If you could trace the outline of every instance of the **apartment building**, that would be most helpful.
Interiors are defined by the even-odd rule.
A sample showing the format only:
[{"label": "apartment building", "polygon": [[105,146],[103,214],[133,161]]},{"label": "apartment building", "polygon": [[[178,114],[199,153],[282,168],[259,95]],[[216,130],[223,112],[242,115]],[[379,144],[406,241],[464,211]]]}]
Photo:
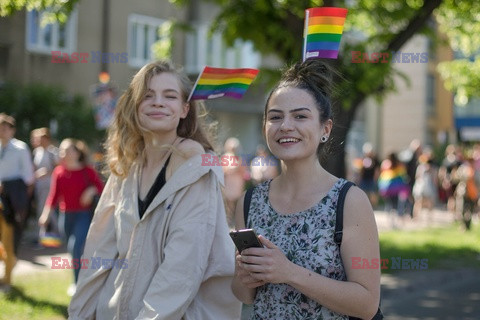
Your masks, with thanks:
[{"label": "apartment building", "polygon": [[[205,65],[220,67],[279,67],[280,62],[271,57],[262,56],[255,51],[251,43],[236,41],[233,47],[226,46],[220,33],[209,34],[209,26],[219,9],[211,3],[200,1],[191,1],[189,7],[179,8],[167,1],[149,0],[134,2],[123,0],[81,0],[65,25],[52,24],[41,25],[42,12],[23,11],[7,18],[0,18],[0,81],[15,81],[21,83],[39,82],[50,85],[61,86],[73,93],[79,93],[89,98],[98,84],[100,72],[107,72],[118,96],[127,86],[135,72],[143,65],[156,58],[151,46],[158,40],[173,41],[169,58],[174,62],[182,65],[194,81]],[[435,69],[437,62],[453,59],[451,50],[443,48],[434,54],[430,51],[428,39],[417,35],[401,51],[407,53],[428,53],[428,63],[396,63],[395,67],[410,79],[410,86],[403,79],[397,78],[397,92],[389,94],[380,105],[369,99],[358,112],[348,138],[347,150],[352,158],[360,154],[363,142],[371,141],[382,157],[389,152],[405,149],[414,137],[430,145],[445,141],[456,141],[452,95],[443,88],[443,84]],[[243,146],[242,152],[253,154],[257,144],[262,143],[261,122],[267,90],[256,81],[241,101],[228,98],[206,101],[213,120],[218,122],[218,147],[231,135],[239,138]],[[189,25],[190,29],[177,28],[173,33],[158,32],[167,29],[172,22]],[[68,59],[77,59],[76,63],[67,63]],[[459,120],[457,125],[466,125],[464,120]]]},{"label": "apartment building", "polygon": [[[433,146],[446,141],[455,142],[457,139],[453,113],[453,95],[444,88],[443,82],[436,69],[439,62],[452,60],[452,51],[446,47],[438,47],[433,51],[427,38],[423,36],[414,36],[397,54],[407,54],[410,58],[404,59],[400,56],[391,62],[397,70],[409,78],[409,83],[400,77],[396,77],[396,92],[389,93],[380,104],[370,98],[360,109],[353,124],[349,137],[348,149],[351,159],[361,155],[361,147],[364,142],[371,142],[382,159],[390,152],[398,152],[407,148],[413,139],[418,139],[427,145]],[[411,55],[424,54],[424,59],[411,59]]]},{"label": "apartment building", "polygon": [[[126,89],[133,75],[145,64],[157,58],[151,46],[160,39],[171,43],[171,49],[168,58],[177,64],[182,65],[194,81],[205,65],[217,67],[259,67],[262,63],[262,58],[254,49],[251,43],[238,41],[231,47],[227,47],[219,33],[209,34],[209,25],[218,9],[213,5],[194,0],[189,7],[180,8],[165,1],[152,0],[137,2],[122,0],[81,0],[64,26],[57,23],[42,24],[43,12],[31,11],[19,12],[8,18],[0,18],[0,82],[13,81],[24,84],[36,82],[65,88],[68,92],[80,94],[90,98],[99,84],[99,75],[105,71],[110,77],[109,85],[115,89],[117,97]],[[206,101],[213,120],[217,120],[219,129],[218,138],[219,146],[228,136],[236,136],[243,142],[243,152],[253,153],[258,143],[262,141],[261,122],[265,93],[261,86],[253,86],[241,101],[228,98]],[[171,23],[190,24],[190,29],[175,28],[173,32],[169,32]]]}]

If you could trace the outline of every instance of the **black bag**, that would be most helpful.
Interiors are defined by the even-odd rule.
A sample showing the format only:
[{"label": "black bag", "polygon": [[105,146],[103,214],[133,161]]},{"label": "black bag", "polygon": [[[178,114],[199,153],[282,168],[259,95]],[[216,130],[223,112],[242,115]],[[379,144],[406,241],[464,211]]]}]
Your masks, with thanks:
[{"label": "black bag", "polygon": [[[340,191],[337,204],[336,213],[336,223],[335,227],[334,240],[337,245],[340,246],[342,241],[343,233],[343,210],[345,198],[348,190],[354,183],[347,181]],[[247,227],[247,222],[252,195],[255,187],[247,189],[244,200],[244,218],[245,224]],[[379,307],[377,312],[371,320],[380,320],[384,318],[380,308]],[[361,319],[354,317],[349,317],[349,319],[354,320]]]}]

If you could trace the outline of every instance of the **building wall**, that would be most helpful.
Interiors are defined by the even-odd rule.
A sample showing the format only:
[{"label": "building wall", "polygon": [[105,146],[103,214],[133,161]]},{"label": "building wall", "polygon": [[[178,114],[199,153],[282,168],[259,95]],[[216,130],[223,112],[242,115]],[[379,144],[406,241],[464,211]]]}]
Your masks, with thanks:
[{"label": "building wall", "polygon": [[[388,95],[381,106],[380,114],[382,118],[380,132],[381,137],[380,146],[380,153],[383,158],[390,152],[397,152],[407,148],[412,140],[415,139],[425,142],[427,137],[427,113],[426,109],[427,93],[427,81],[428,63],[395,63],[395,68],[406,75],[410,80],[410,85],[406,84],[404,80],[399,77],[395,80],[397,88],[397,92]],[[401,52],[408,53],[417,53],[428,52],[428,42],[424,37],[416,36],[411,40],[402,48]]]},{"label": "building wall", "polygon": [[[102,51],[102,37],[103,1],[93,0],[82,0],[77,8],[76,45],[72,50],[78,52],[86,52],[90,54],[89,63],[52,63],[51,53],[39,53],[26,50],[26,11],[19,12],[8,18],[0,18],[0,55],[7,51],[8,61],[0,66],[0,80],[9,80],[24,83],[39,82],[49,85],[56,85],[64,87],[69,92],[82,94],[88,97],[91,85],[98,83],[98,76],[101,71],[101,64],[91,62],[91,51]],[[106,51],[116,53],[128,52],[128,42],[127,35],[129,14],[134,13],[166,19],[173,18],[183,20],[186,12],[164,1],[152,0],[138,2],[109,0],[109,31],[107,41]],[[125,90],[138,67],[133,67],[126,63],[109,63],[107,67],[111,77],[112,84],[121,91]],[[183,63],[183,56],[179,54],[183,45],[182,41],[178,41],[172,59],[175,63]]]}]

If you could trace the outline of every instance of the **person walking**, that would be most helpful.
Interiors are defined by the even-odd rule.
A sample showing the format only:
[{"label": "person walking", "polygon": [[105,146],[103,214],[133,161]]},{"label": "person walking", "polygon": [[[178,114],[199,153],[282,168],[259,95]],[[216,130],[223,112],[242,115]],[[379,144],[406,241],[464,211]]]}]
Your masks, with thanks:
[{"label": "person walking", "polygon": [[[31,135],[33,150],[33,161],[35,173],[34,196],[36,215],[37,222],[41,215],[50,190],[52,173],[58,162],[58,149],[51,142],[50,130],[45,127],[32,130]],[[59,231],[56,212],[50,216],[50,220],[46,228],[40,228],[38,235],[38,241],[49,231],[55,234],[59,234]]]},{"label": "person walking", "polygon": [[[91,209],[92,202],[95,194],[101,194],[104,186],[101,178],[94,168],[89,165],[88,158],[88,148],[84,142],[76,139],[67,138],[60,143],[59,150],[60,164],[53,170],[52,177],[51,188],[42,213],[39,219],[39,226],[45,228],[54,213],[54,209],[58,206],[60,210],[59,223],[60,228],[68,244],[68,248],[73,260],[74,268],[74,283],[78,282],[78,276],[81,266],[80,260],[83,252],[86,238],[92,218]],[[69,287],[68,294],[72,296],[75,291],[75,284],[73,284]]]},{"label": "person walking", "polygon": [[5,249],[4,258],[6,263],[5,270],[5,278],[0,282],[9,288],[11,281],[11,273],[14,267],[20,243],[28,214],[28,211],[33,188],[34,176],[33,167],[30,150],[24,142],[14,138],[16,130],[16,122],[14,118],[4,113],[0,113],[0,197],[2,206],[0,224],[1,240]]}]

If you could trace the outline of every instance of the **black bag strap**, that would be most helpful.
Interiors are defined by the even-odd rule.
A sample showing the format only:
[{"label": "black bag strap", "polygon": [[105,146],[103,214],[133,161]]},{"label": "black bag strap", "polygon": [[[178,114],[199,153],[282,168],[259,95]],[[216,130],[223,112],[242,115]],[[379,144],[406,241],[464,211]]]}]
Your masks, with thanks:
[{"label": "black bag strap", "polygon": [[252,187],[248,189],[247,188],[244,199],[244,208],[243,206],[244,214],[244,218],[245,226],[247,226],[247,222],[249,211],[249,209],[252,197],[253,192],[255,188],[256,187]]},{"label": "black bag strap", "polygon": [[339,246],[340,246],[342,241],[343,235],[343,212],[346,195],[351,186],[355,185],[352,181],[347,181],[342,187],[340,191],[339,192],[337,203],[336,212],[336,220],[334,238],[335,243]]},{"label": "black bag strap", "polygon": [[[343,234],[343,212],[346,195],[351,186],[355,185],[352,181],[347,181],[342,187],[339,193],[337,202],[336,215],[336,220],[334,238],[335,243],[340,247],[342,242]],[[377,312],[371,320],[382,320],[384,317],[382,312],[380,308],[378,308]],[[361,320],[358,318],[349,316],[349,320]]]}]

